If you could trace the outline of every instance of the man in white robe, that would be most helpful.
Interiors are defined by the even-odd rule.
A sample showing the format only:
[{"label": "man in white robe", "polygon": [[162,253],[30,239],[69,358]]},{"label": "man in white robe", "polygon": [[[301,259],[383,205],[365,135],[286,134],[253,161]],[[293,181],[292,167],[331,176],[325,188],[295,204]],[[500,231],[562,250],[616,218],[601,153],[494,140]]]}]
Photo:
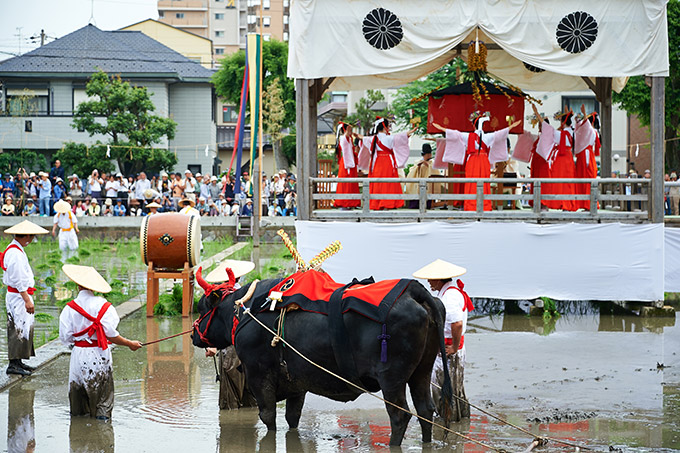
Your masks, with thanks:
[{"label": "man in white robe", "polygon": [[6,301],[9,366],[6,370],[7,374],[30,375],[34,368],[22,362],[23,359],[28,359],[35,355],[33,340],[34,313],[35,309],[33,299],[35,280],[24,249],[33,240],[36,235],[49,233],[45,229],[27,220],[3,231],[7,234],[14,234],[14,239],[0,256],[0,267],[3,271],[3,282],[7,287]]},{"label": "man in white robe", "polygon": [[74,255],[78,249],[79,245],[77,233],[79,233],[77,216],[71,210],[71,205],[67,202],[63,200],[59,200],[54,206],[55,213],[52,235],[56,237],[57,227],[59,230],[58,238],[59,242],[59,247],[62,252],[62,256],[65,260]]},{"label": "man in white robe", "polygon": [[[457,423],[462,418],[470,418],[470,411],[464,389],[464,377],[465,355],[464,337],[467,322],[468,312],[474,309],[471,300],[463,290],[463,285],[461,281],[454,278],[466,273],[466,269],[439,259],[413,273],[414,278],[427,279],[431,289],[442,302],[446,310],[444,333],[446,348],[446,358],[454,396],[451,420]],[[432,391],[436,409],[439,415],[443,416],[445,409],[442,405],[441,396],[441,389],[444,382],[444,373],[442,357],[438,354],[433,368],[432,379]]]},{"label": "man in white robe", "polygon": [[74,346],[71,355],[69,375],[69,390],[70,412],[72,416],[85,415],[103,420],[111,419],[114,400],[114,386],[110,343],[129,347],[133,352],[143,345],[139,342],[122,337],[116,329],[120,319],[114,307],[102,297],[96,296],[93,292],[106,293],[111,292],[111,287],[93,267],[66,264],[62,268],[65,274],[78,285],[79,292],[77,297],[65,306],[60,316],[59,336],[62,343]]}]

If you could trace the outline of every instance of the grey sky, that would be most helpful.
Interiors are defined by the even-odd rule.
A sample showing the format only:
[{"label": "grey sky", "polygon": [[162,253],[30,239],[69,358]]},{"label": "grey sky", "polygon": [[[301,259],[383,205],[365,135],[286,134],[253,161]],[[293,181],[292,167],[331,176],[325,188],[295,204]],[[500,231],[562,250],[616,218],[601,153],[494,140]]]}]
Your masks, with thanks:
[{"label": "grey sky", "polygon": [[[0,0],[0,61],[13,56],[9,54],[24,53],[39,46],[39,37],[33,45],[28,38],[32,36],[39,36],[42,28],[48,36],[59,38],[88,24],[91,16],[91,8],[93,4],[94,16],[93,22],[99,29],[112,30],[149,18],[158,19],[157,0]],[[21,27],[21,42],[19,38],[17,27]]]}]

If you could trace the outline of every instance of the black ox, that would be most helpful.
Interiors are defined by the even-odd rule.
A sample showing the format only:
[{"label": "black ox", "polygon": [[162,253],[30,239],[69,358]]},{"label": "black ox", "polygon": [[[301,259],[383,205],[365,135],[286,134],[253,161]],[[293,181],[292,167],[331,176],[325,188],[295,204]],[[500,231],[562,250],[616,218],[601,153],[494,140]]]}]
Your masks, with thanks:
[{"label": "black ox", "polygon": [[[194,346],[225,348],[233,343],[244,368],[249,389],[257,401],[260,418],[270,431],[276,429],[276,402],[286,399],[286,419],[290,428],[297,428],[307,391],[344,403],[356,399],[361,392],[309,363],[288,348],[271,345],[273,336],[239,307],[235,311],[235,302],[245,296],[251,284],[234,291],[234,279],[220,285],[210,285],[203,280],[199,270],[196,280],[206,292],[197,306],[201,317],[194,323],[192,337]],[[387,362],[381,362],[381,342],[377,339],[382,333],[382,325],[351,311],[345,313],[344,318],[358,377],[362,386],[373,393],[381,390],[385,399],[403,408],[408,408],[405,391],[408,383],[417,414],[427,420],[432,420],[435,406],[430,392],[430,380],[434,361],[438,351],[445,355],[443,328],[446,310],[440,300],[434,297],[418,282],[413,280],[396,300],[387,318],[388,333]],[[299,310],[286,312],[284,339],[308,358],[330,371],[341,375],[329,337],[329,323],[327,315]],[[280,311],[269,311],[268,293],[280,280],[265,280],[258,283],[252,296],[244,305],[262,322],[275,332]],[[390,445],[401,445],[411,415],[386,404],[391,426]],[[432,425],[420,419],[423,442],[431,442]],[[451,386],[446,369],[443,395],[449,403],[451,396]]]}]

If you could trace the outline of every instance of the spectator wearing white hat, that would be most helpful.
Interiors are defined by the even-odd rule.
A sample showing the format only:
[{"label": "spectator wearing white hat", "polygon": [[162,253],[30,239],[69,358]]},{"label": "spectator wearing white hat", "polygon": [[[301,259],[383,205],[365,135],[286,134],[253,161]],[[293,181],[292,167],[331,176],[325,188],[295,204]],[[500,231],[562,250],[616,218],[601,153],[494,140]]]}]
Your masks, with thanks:
[{"label": "spectator wearing white hat", "polygon": [[[184,187],[184,196],[189,199],[195,202],[196,200],[196,184],[197,184],[196,180],[193,176],[191,171],[188,169],[185,170]],[[200,173],[196,174],[200,176]]]},{"label": "spectator wearing white hat", "polygon": [[101,207],[100,207],[96,198],[92,198],[92,199],[89,206],[88,205],[87,215],[90,216],[100,216],[101,211]]},{"label": "spectator wearing white hat", "polygon": [[215,202],[217,203],[217,202],[222,191],[222,187],[218,184],[218,180],[216,176],[212,176],[210,179],[208,187],[209,194],[209,198]]},{"label": "spectator wearing white hat", "polygon": [[46,216],[50,214],[50,203],[52,190],[52,185],[46,172],[39,172],[40,180],[37,184],[39,188],[39,200],[40,216]]},{"label": "spectator wearing white hat", "polygon": [[116,175],[117,186],[116,201],[120,200],[126,214],[129,204],[129,193],[130,191],[129,184],[126,178],[123,177],[122,173],[118,172]]},{"label": "spectator wearing white hat", "polygon": [[203,177],[200,184],[200,188],[199,190],[200,196],[202,196],[207,200],[211,199],[210,184],[210,176],[207,174],[203,176]]},{"label": "spectator wearing white hat", "polygon": [[167,172],[161,169],[160,174],[160,180],[158,181],[156,189],[164,196],[170,196],[171,190],[171,181],[169,180],[169,176]]},{"label": "spectator wearing white hat", "polygon": [[208,200],[204,197],[200,195],[199,200],[199,201],[194,209],[198,210],[201,216],[207,216],[209,213],[209,207],[206,202]]},{"label": "spectator wearing white hat", "polygon": [[69,175],[69,179],[68,190],[69,195],[76,199],[81,198],[83,194],[81,182],[76,174]]},{"label": "spectator wearing white hat", "polygon": [[101,178],[97,169],[94,169],[88,179],[88,188],[90,196],[95,199],[100,199],[101,197],[102,186],[104,183],[103,179]]}]

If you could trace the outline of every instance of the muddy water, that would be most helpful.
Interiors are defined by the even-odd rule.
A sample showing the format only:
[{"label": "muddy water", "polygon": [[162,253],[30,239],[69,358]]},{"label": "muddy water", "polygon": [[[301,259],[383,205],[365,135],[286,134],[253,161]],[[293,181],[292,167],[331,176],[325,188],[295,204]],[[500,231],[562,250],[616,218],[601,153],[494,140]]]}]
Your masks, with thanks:
[{"label": "muddy water", "polygon": [[[647,321],[590,308],[562,316],[554,323],[518,315],[483,316],[470,321],[466,342],[467,353],[466,388],[469,400],[539,435],[549,435],[608,451],[610,445],[625,451],[680,450],[680,328],[673,320]],[[34,420],[35,451],[54,451],[185,452],[234,452],[269,451],[309,452],[368,451],[386,449],[389,439],[389,423],[383,404],[367,395],[345,405],[309,394],[298,431],[287,431],[281,404],[278,415],[279,431],[268,434],[255,409],[220,411],[217,405],[218,391],[213,363],[185,337],[170,340],[134,353],[121,347],[114,350],[116,397],[112,423],[69,417],[67,392],[68,358],[64,357],[8,391],[0,393],[0,417],[0,432],[8,432],[8,446],[22,446],[22,421]],[[531,437],[502,424],[473,409],[471,421],[452,426],[456,430],[495,446],[518,452],[529,446]],[[188,329],[189,320],[145,318],[139,313],[121,323],[121,334],[132,338],[154,339]],[[437,433],[430,450],[484,451],[471,443]],[[411,420],[401,451],[421,451],[419,425]],[[553,443],[537,451],[574,451]],[[667,367],[657,370],[657,362]]]}]

